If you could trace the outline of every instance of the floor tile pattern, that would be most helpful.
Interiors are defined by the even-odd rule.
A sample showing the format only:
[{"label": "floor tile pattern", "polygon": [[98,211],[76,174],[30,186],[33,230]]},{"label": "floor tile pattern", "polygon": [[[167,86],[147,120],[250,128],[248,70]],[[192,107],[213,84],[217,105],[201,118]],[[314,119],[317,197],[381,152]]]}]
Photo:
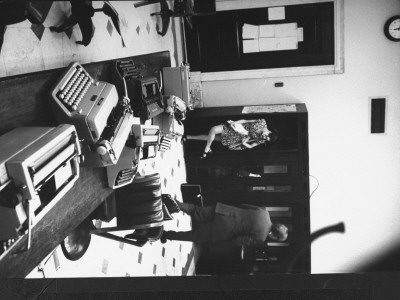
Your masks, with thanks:
[{"label": "floor tile pattern", "polygon": [[32,30],[39,40],[41,40],[42,37],[45,29],[46,28],[42,25],[44,24],[32,24],[31,26],[31,30]]},{"label": "floor tile pattern", "polygon": [[[71,61],[76,61],[82,64],[98,61],[138,55],[155,52],[169,50],[173,59],[175,44],[174,40],[173,25],[164,37],[157,34],[156,28],[161,22],[160,16],[149,16],[154,12],[159,11],[159,4],[153,4],[135,8],[134,1],[112,1],[111,3],[120,16],[121,34],[125,44],[125,48],[118,33],[113,32],[114,27],[109,17],[102,12],[96,12],[92,19],[95,30],[94,36],[88,46],[78,45],[75,41],[80,41],[82,37],[78,24],[65,33],[50,32],[49,26],[59,26],[71,13],[71,6],[69,1],[55,1],[52,6],[43,24],[39,25],[32,25],[28,20],[7,26],[4,37],[4,41],[0,54],[0,77],[9,76],[55,68],[66,67]],[[103,1],[93,1],[93,8],[99,8],[103,7]],[[179,65],[178,61],[174,60],[171,65]]]}]

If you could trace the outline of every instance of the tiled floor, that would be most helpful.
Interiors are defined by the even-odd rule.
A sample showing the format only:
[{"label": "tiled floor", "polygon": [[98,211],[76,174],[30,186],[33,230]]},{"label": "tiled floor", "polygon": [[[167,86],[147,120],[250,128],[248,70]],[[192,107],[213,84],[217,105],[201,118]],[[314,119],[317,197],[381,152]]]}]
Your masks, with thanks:
[{"label": "tiled floor", "polygon": [[[75,26],[72,31],[65,33],[55,33],[50,31],[48,27],[60,24],[70,13],[70,2],[57,1],[53,3],[49,13],[43,26],[33,26],[27,21],[7,26],[0,56],[0,77],[9,76],[67,66],[70,62],[75,61],[82,64],[92,62],[169,50],[171,55],[171,65],[176,66],[182,62],[182,49],[180,33],[180,22],[176,18],[164,38],[157,34],[156,29],[160,21],[159,17],[151,17],[150,14],[160,10],[159,4],[155,4],[134,8],[134,1],[111,1],[121,18],[121,30],[126,46],[122,46],[121,39],[107,16],[98,11],[92,19],[95,29],[94,37],[87,47],[74,43],[82,38],[79,27]],[[27,277],[31,278],[54,277],[88,277],[155,276],[194,275],[193,243],[170,241],[163,245],[158,241],[140,248],[93,235],[89,248],[83,257],[76,261],[70,261],[65,258],[59,246]],[[181,142],[179,137],[172,142],[171,149],[163,153],[159,152],[155,158],[140,161],[139,171],[141,175],[160,173],[162,180],[162,193],[168,193],[182,202],[180,190],[181,183],[186,182],[186,173]],[[163,224],[166,230],[185,230],[191,228],[191,219],[181,212],[173,215],[174,219]],[[103,1],[93,1],[93,7],[98,8],[103,5]],[[108,224],[103,223],[102,226],[115,226],[115,219]],[[117,232],[122,236],[127,232]]]},{"label": "tiled floor", "polygon": [[[92,19],[95,29],[94,36],[88,46],[77,45],[75,41],[81,40],[81,32],[78,25],[74,26],[72,31],[65,33],[52,33],[48,27],[60,25],[71,12],[69,1],[54,1],[42,26],[33,26],[28,20],[7,26],[0,55],[0,77],[8,76],[67,66],[71,61],[76,61],[82,64],[87,63],[155,52],[169,50],[173,59],[172,65],[178,65],[182,60],[178,61],[182,52],[180,46],[176,47],[176,43],[181,43],[180,36],[175,34],[175,30],[179,32],[179,22],[176,18],[164,38],[157,34],[157,25],[161,24],[160,17],[149,15],[160,10],[159,3],[135,8],[133,4],[137,1],[111,1],[112,5],[119,14],[121,31],[126,46],[122,45],[121,38],[115,29],[109,17],[101,12],[96,12]],[[93,8],[99,8],[103,7],[103,1],[93,1]]]}]

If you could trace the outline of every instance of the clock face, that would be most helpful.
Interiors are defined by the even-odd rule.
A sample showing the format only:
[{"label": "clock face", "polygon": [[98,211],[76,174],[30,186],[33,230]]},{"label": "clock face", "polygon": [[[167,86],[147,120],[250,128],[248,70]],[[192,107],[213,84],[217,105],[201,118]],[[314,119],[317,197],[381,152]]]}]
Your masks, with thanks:
[{"label": "clock face", "polygon": [[387,21],[385,24],[384,31],[387,38],[393,41],[400,41],[400,16],[394,16],[387,20]]},{"label": "clock face", "polygon": [[399,39],[400,39],[400,19],[395,19],[397,20],[392,21],[389,26],[389,34],[393,37]]}]

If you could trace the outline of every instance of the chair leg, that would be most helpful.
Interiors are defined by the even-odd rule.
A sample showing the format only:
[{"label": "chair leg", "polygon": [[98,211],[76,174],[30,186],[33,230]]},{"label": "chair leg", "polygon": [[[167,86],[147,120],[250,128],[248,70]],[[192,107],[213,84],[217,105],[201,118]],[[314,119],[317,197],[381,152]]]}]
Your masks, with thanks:
[{"label": "chair leg", "polygon": [[4,39],[4,35],[6,30],[6,26],[4,25],[0,25],[0,52],[1,54],[1,50]]},{"label": "chair leg", "polygon": [[94,29],[92,21],[90,17],[86,18],[88,19],[83,18],[79,19],[74,15],[72,15],[64,21],[64,23],[59,26],[53,26],[49,27],[50,31],[59,33],[68,31],[72,28],[77,24],[78,24],[82,34],[82,41],[78,41],[75,43],[80,44],[86,46],[89,44],[92,38],[94,32],[93,28]]},{"label": "chair leg", "polygon": [[78,24],[82,34],[82,41],[78,41],[75,43],[87,46],[93,37],[94,29],[93,23],[91,18],[92,18],[95,12],[94,8],[92,6],[91,1],[71,1],[71,16],[64,21],[64,23],[57,27],[55,26],[51,26],[50,29],[52,31],[60,33],[60,32],[64,32],[70,29],[75,25]]},{"label": "chair leg", "polygon": [[93,23],[91,18],[87,19],[81,20],[78,22],[79,27],[81,31],[82,37],[82,41],[76,41],[77,44],[80,44],[85,46],[89,45],[94,34],[94,28]]},{"label": "chair leg", "polygon": [[161,10],[160,12],[152,13],[151,16],[158,15],[162,16],[161,17],[161,19],[162,27],[160,31],[158,24],[157,27],[157,33],[162,36],[165,36],[169,28],[170,24],[170,18],[174,15],[173,11],[169,9],[168,3],[164,0],[160,2]]},{"label": "chair leg", "polygon": [[147,5],[158,3],[164,0],[143,0],[145,1],[140,1],[134,4],[135,9],[136,8]]},{"label": "chair leg", "polygon": [[68,30],[78,23],[78,21],[73,14],[71,16],[67,18],[64,22],[64,23],[59,26],[51,26],[49,27],[50,31],[60,33]]},{"label": "chair leg", "polygon": [[105,232],[103,233],[94,233],[97,235],[106,238],[121,242],[140,247],[144,246],[147,242],[148,241],[144,241],[136,240],[138,241],[127,239],[128,238],[124,238]]},{"label": "chair leg", "polygon": [[173,16],[173,12],[170,10],[166,11],[163,11],[151,13],[150,16],[154,16],[158,15],[162,17],[171,17]]}]

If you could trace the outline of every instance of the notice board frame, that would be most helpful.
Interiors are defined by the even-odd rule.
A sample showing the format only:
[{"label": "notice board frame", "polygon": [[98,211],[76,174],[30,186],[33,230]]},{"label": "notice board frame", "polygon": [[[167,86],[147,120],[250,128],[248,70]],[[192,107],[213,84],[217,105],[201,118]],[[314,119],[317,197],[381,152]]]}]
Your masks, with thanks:
[{"label": "notice board frame", "polygon": [[267,69],[241,70],[235,71],[206,72],[200,74],[200,81],[204,82],[207,81],[232,80],[241,79],[260,78],[283,77],[297,76],[318,75],[340,74],[344,73],[344,0],[270,0],[236,1],[231,0],[225,1],[221,1],[217,0],[216,5],[217,11],[233,10],[251,8],[272,7],[313,3],[330,2],[334,2],[334,38],[335,56],[333,65],[298,67],[277,68]]}]

